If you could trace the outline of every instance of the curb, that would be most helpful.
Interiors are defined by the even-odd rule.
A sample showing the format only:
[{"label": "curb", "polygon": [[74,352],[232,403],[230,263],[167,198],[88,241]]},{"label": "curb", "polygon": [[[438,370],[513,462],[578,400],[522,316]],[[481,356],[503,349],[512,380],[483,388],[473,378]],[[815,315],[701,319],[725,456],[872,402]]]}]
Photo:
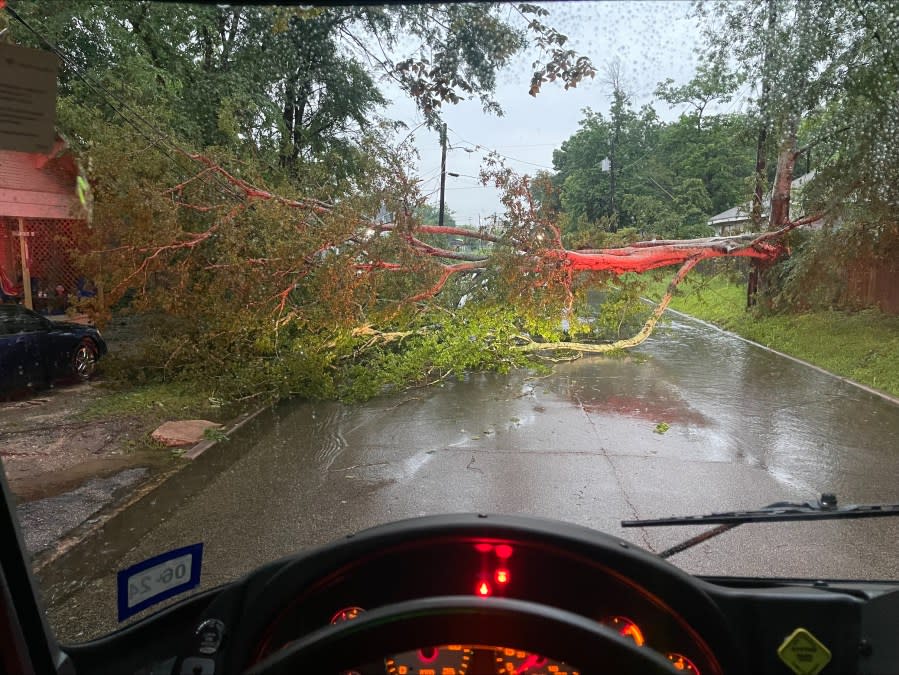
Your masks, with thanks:
[{"label": "curb", "polygon": [[899,397],[890,394],[846,377],[836,374],[810,362],[775,349],[747,338],[709,322],[678,311],[669,308],[665,311],[692,320],[769,352],[810,368],[883,399],[899,407]]},{"label": "curb", "polygon": [[117,515],[136,503],[159,487],[170,477],[180,471],[181,467],[164,471],[150,478],[139,485],[122,500],[117,503],[110,509],[92,518],[89,525],[86,521],[58,540],[52,551],[38,553],[32,560],[32,572],[38,573],[64,555],[70,550],[81,543]]},{"label": "curb", "polygon": [[[227,438],[257,416],[264,410],[270,406],[265,405],[250,413],[245,413],[237,418],[228,429],[223,432],[225,438]],[[207,450],[219,443],[221,439],[205,439],[195,445],[183,455],[184,458],[193,460],[199,457]]]}]

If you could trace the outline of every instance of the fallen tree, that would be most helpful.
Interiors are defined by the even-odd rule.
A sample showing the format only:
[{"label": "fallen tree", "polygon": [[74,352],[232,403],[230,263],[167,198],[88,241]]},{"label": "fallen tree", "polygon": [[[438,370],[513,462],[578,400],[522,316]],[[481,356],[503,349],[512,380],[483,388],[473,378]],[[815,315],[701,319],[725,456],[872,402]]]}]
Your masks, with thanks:
[{"label": "fallen tree", "polygon": [[[745,258],[771,262],[785,253],[784,235],[818,216],[802,219],[771,232],[685,240],[642,241],[615,248],[571,250],[563,245],[560,229],[533,199],[529,178],[495,166],[481,176],[502,189],[506,215],[502,225],[492,230],[421,224],[414,215],[422,201],[414,180],[392,165],[376,179],[378,190],[336,200],[279,195],[229,171],[206,156],[191,156],[203,168],[195,175],[160,194],[113,191],[114,198],[100,199],[93,253],[88,256],[107,289],[110,304],[129,298],[138,309],[160,310],[183,321],[178,330],[187,332],[172,352],[172,338],[160,338],[158,346],[162,377],[178,377],[200,370],[218,381],[230,378],[240,395],[282,380],[273,394],[340,395],[338,380],[361,381],[379,369],[391,374],[352,391],[351,397],[367,396],[406,380],[435,381],[465,369],[516,366],[527,355],[603,353],[635,347],[650,336],[680,282],[700,261],[715,258]],[[584,316],[588,289],[612,289],[629,274],[677,267],[662,301],[633,335],[621,336],[621,327],[633,323],[618,318],[612,339],[577,332],[573,341],[562,326],[561,318]],[[113,199],[144,203],[150,219],[144,227],[119,226],[121,207]],[[394,217],[378,223],[368,215],[387,203]],[[621,308],[622,317],[644,306],[633,293]],[[330,381],[322,390],[296,384],[297,379]],[[484,307],[484,311],[460,310],[467,303]],[[227,195],[209,189],[226,185]]]}]

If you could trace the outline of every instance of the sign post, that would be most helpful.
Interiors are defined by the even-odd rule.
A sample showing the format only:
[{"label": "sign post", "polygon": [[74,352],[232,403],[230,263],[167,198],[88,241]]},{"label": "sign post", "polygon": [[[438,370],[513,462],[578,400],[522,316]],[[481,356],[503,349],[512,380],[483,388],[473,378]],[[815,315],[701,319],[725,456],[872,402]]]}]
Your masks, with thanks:
[{"label": "sign post", "polygon": [[30,269],[28,259],[29,257],[28,252],[27,237],[33,236],[34,232],[25,232],[24,219],[20,217],[18,220],[19,224],[19,229],[13,235],[19,237],[22,277],[22,281],[24,292],[24,303],[27,308],[33,310],[33,306]]}]

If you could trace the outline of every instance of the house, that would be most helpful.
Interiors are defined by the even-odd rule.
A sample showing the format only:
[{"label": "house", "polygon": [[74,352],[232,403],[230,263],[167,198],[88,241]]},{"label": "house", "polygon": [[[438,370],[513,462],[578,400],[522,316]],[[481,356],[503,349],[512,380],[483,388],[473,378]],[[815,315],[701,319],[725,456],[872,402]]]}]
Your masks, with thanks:
[{"label": "house", "polygon": [[[751,201],[729,209],[713,216],[707,221],[708,225],[714,229],[716,236],[727,236],[752,231],[751,214]],[[796,218],[802,216],[799,200],[803,187],[814,178],[815,172],[809,172],[793,180],[791,186],[791,217]],[[762,219],[767,221],[770,211],[771,194],[769,193],[762,202]],[[814,227],[820,223],[809,226]]]},{"label": "house", "polygon": [[76,262],[76,253],[84,248],[87,225],[87,212],[78,196],[79,169],[74,157],[67,149],[64,140],[57,138],[53,150],[47,154],[0,150],[0,289],[2,297],[20,299],[28,306],[41,310],[47,309],[55,295],[77,295],[84,283]]}]

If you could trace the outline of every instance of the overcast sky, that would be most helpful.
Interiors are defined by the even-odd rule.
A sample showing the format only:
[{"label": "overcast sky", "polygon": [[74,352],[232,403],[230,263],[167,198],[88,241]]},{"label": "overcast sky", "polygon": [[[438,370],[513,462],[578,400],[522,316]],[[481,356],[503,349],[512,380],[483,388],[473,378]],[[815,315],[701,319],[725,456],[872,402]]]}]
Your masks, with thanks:
[{"label": "overcast sky", "polygon": [[[460,224],[478,225],[480,219],[502,210],[494,189],[480,186],[476,179],[484,154],[492,149],[506,156],[510,167],[525,174],[552,167],[552,151],[577,130],[585,106],[606,114],[609,106],[608,90],[597,77],[567,91],[554,84],[547,84],[535,99],[527,94],[535,51],[520,55],[499,76],[496,97],[506,112],[503,118],[484,114],[477,100],[446,107],[444,114],[449,130],[448,172],[463,174],[459,177],[447,177],[446,202]],[[635,107],[651,102],[657,83],[671,76],[679,85],[689,80],[695,72],[700,35],[697,19],[690,18],[691,2],[576,2],[545,4],[552,14],[544,21],[568,36],[571,48],[589,57],[599,70],[616,57],[620,58],[624,85],[632,93]],[[418,172],[423,179],[423,192],[434,194],[429,201],[437,205],[440,167],[439,134],[423,129],[414,137],[421,156]],[[391,118],[404,120],[412,129],[422,121],[410,101],[396,89],[386,88],[393,102],[385,112]],[[656,103],[656,111],[665,120],[675,119],[682,110],[669,110],[666,103]],[[465,152],[477,146],[482,148],[474,152]]]}]

